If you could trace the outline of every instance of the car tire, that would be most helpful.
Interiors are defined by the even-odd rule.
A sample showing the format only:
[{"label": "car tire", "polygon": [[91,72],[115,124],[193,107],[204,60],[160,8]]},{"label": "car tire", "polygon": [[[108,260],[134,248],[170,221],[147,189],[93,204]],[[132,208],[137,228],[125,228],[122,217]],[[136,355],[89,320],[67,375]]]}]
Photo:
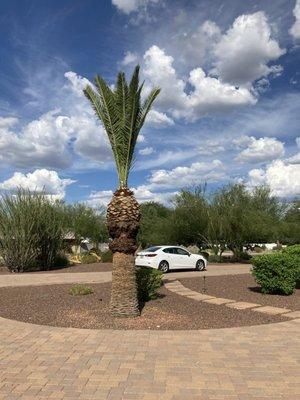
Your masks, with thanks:
[{"label": "car tire", "polygon": [[169,270],[169,264],[168,262],[164,260],[165,261],[161,261],[159,265],[159,270],[163,272],[163,273],[167,273]]},{"label": "car tire", "polygon": [[196,264],[196,269],[197,271],[201,271],[205,270],[205,262],[202,260],[198,260]]}]

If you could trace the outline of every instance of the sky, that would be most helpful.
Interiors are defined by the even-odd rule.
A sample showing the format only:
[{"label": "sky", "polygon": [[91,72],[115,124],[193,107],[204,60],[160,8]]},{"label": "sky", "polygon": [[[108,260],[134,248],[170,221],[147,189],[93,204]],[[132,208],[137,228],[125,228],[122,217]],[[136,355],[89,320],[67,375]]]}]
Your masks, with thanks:
[{"label": "sky", "polygon": [[244,182],[250,189],[258,185],[268,185],[274,195],[284,199],[298,198],[300,194],[300,0],[168,0],[0,0],[0,192],[5,193],[22,187],[32,190],[44,189],[51,196],[71,202],[85,202],[95,207],[107,203],[118,184],[114,163],[105,132],[83,94],[83,89],[98,73],[112,86],[118,72],[123,70],[129,79],[136,64],[141,65],[141,79],[145,80],[145,95],[154,86],[160,86],[162,90],[140,134],[129,184],[139,201],[159,201],[165,204],[182,188],[205,184],[210,191],[229,183]]}]

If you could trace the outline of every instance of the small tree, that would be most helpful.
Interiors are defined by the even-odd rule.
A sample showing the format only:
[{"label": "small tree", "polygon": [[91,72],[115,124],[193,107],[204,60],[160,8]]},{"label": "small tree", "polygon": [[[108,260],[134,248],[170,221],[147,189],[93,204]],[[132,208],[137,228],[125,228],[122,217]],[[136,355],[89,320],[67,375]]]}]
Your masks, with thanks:
[{"label": "small tree", "polygon": [[90,239],[96,248],[99,243],[103,242],[108,240],[108,233],[105,224],[104,210],[100,208],[96,210],[84,204],[78,203],[67,207],[68,221],[68,227],[70,231],[74,234],[76,245],[80,246],[82,239]]},{"label": "small tree", "polygon": [[172,217],[173,211],[170,209],[159,203],[151,201],[141,204],[140,208],[141,212],[141,217],[140,228],[139,233],[137,239],[138,242],[143,248],[152,245],[156,245],[164,243],[169,243],[171,234],[171,228],[170,221]]}]

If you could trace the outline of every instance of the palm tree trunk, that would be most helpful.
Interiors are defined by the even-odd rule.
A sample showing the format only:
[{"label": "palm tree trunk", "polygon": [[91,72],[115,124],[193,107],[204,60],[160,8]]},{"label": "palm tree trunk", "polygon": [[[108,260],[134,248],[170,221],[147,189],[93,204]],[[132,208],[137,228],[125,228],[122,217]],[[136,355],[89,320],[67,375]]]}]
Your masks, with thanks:
[{"label": "palm tree trunk", "polygon": [[113,256],[113,263],[112,280],[110,309],[113,316],[139,316],[139,307],[137,297],[137,290],[135,269],[134,256],[126,253],[116,252]]},{"label": "palm tree trunk", "polygon": [[113,316],[137,316],[140,314],[139,309],[134,258],[134,254],[137,248],[136,238],[139,227],[140,213],[139,206],[133,195],[133,192],[126,188],[123,188],[116,191],[108,207],[107,216],[107,224],[109,233],[112,240],[109,246],[113,254],[113,265],[110,310]]}]

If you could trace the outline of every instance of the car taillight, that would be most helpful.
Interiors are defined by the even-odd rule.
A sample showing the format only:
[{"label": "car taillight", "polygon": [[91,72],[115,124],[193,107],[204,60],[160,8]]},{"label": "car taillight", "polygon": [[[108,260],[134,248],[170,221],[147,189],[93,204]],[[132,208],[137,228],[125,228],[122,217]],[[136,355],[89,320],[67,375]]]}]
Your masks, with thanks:
[{"label": "car taillight", "polygon": [[154,257],[158,254],[147,254],[146,257]]}]

